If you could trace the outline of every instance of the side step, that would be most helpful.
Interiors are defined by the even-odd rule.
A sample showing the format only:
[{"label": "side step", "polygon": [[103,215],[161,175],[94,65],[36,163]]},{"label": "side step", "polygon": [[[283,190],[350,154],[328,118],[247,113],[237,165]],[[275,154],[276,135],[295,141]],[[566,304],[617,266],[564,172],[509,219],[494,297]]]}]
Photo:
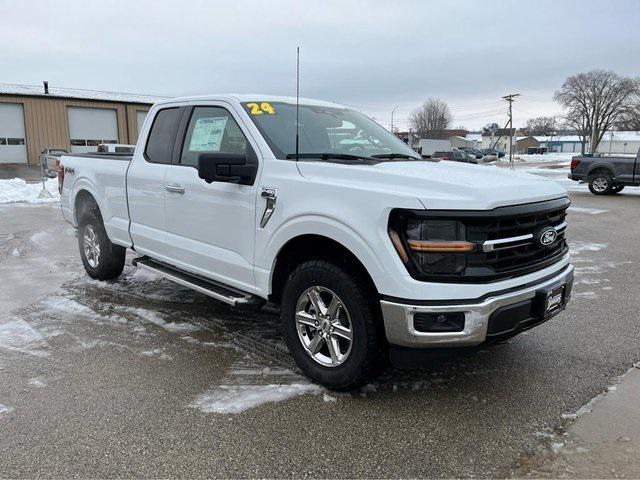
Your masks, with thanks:
[{"label": "side step", "polygon": [[134,266],[140,267],[153,272],[176,283],[193,289],[199,292],[233,306],[236,307],[256,309],[261,307],[265,302],[262,298],[221,284],[212,280],[180,270],[165,264],[156,261],[148,257],[144,256],[142,257],[134,258],[132,262]]}]

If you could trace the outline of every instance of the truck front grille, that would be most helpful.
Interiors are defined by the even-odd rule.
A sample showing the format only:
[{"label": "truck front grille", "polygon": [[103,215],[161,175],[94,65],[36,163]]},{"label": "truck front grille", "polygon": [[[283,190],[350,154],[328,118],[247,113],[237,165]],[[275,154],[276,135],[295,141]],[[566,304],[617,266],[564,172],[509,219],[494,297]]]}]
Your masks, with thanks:
[{"label": "truck front grille", "polygon": [[[567,201],[559,205],[546,203],[532,204],[532,208],[519,210],[510,208],[494,210],[495,214],[484,218],[467,218],[463,220],[466,227],[467,239],[479,245],[477,250],[467,256],[466,277],[502,278],[519,275],[546,267],[562,258],[568,251],[565,235],[567,225],[565,219],[569,202]],[[542,246],[537,239],[540,232],[549,227],[553,227],[557,233],[557,240],[549,246]]]}]

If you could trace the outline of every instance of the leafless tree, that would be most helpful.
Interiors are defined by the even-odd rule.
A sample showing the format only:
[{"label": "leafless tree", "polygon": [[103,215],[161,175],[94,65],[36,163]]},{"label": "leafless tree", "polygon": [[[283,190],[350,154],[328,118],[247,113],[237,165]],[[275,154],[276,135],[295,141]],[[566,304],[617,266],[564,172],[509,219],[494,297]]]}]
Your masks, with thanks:
[{"label": "leafless tree", "polygon": [[443,131],[447,129],[452,121],[452,116],[446,102],[436,98],[431,98],[413,111],[409,118],[409,123],[412,129],[422,138],[437,138],[442,135]]},{"label": "leafless tree", "polygon": [[586,146],[591,134],[591,129],[588,117],[582,115],[581,111],[573,110],[568,110],[561,119],[561,125],[565,128],[576,131],[581,143],[581,153],[583,156],[586,152]]},{"label": "leafless tree", "polygon": [[556,123],[556,116],[540,116],[542,117],[531,118],[527,120],[525,126],[522,130],[525,134],[530,135],[540,135],[544,136],[551,135],[555,132],[557,126]]},{"label": "leafless tree", "polygon": [[621,76],[612,71],[595,70],[568,77],[560,89],[554,93],[554,98],[566,109],[564,119],[566,123],[574,124],[573,129],[579,125],[583,134],[586,132],[590,142],[590,151],[595,152],[606,131],[617,125],[622,119],[631,114],[636,99],[640,92],[640,80]]}]

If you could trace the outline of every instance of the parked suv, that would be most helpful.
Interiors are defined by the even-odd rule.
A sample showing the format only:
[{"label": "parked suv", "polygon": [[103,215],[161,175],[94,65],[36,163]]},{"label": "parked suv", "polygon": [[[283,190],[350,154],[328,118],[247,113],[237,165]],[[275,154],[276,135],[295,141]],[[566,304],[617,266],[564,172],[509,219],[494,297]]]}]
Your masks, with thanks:
[{"label": "parked suv", "polygon": [[472,346],[509,337],[548,320],[563,309],[570,297],[573,277],[565,235],[568,198],[564,187],[535,176],[453,162],[440,162],[424,159],[376,122],[349,108],[325,101],[271,96],[221,95],[174,99],[153,105],[146,119],[133,155],[108,153],[62,156],[60,168],[61,207],[64,218],[77,227],[80,256],[88,276],[99,280],[116,279],[123,270],[126,248],[136,251],[134,264],[238,308],[256,309],[268,301],[279,305],[285,341],[299,368],[314,381],[339,391],[365,384],[384,364],[391,349],[400,354],[413,349]]}]

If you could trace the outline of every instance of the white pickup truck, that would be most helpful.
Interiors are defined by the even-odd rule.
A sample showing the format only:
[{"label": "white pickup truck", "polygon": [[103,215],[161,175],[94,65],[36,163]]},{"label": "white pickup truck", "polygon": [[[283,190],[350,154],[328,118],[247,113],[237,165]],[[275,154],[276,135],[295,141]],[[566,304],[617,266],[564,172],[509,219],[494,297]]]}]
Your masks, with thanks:
[{"label": "white pickup truck", "polygon": [[267,96],[223,95],[175,99],[154,105],[146,120],[133,156],[101,153],[63,156],[58,166],[64,218],[78,228],[80,256],[88,274],[95,279],[114,279],[122,272],[127,247],[137,252],[134,264],[236,307],[256,308],[268,301],[280,306],[284,337],[296,363],[311,379],[335,390],[351,389],[364,383],[383,366],[391,350],[402,353],[424,348],[473,346],[511,336],[545,321],[563,309],[570,297],[574,275],[565,238],[568,200],[565,190],[556,183],[502,169],[422,158],[393,135],[363,114],[333,103],[296,98]]}]

